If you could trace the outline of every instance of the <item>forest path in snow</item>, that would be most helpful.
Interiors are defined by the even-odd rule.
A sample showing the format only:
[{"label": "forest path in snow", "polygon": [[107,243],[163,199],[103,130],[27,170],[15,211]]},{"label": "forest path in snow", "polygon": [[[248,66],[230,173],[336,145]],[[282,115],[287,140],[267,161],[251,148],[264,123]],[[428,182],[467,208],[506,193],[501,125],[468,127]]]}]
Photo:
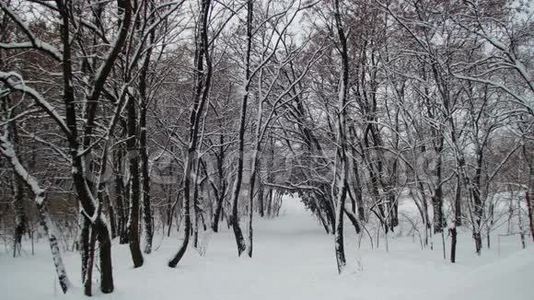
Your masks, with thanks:
[{"label": "forest path in snow", "polygon": [[[239,300],[304,299],[308,300],[335,299],[373,300],[378,299],[412,300],[425,299],[499,299],[530,300],[534,294],[534,287],[531,283],[534,276],[534,246],[531,242],[526,250],[520,250],[516,237],[503,240],[500,253],[495,249],[485,250],[480,258],[473,253],[473,246],[468,232],[462,233],[459,240],[458,263],[453,265],[443,259],[439,239],[433,250],[421,250],[417,239],[405,236],[397,237],[391,236],[389,240],[389,253],[385,251],[383,238],[378,249],[371,249],[366,236],[359,247],[352,226],[348,222],[345,228],[348,265],[342,275],[337,274],[334,252],[333,236],[326,235],[323,229],[311,214],[305,210],[297,199],[287,198],[278,218],[268,219],[256,218],[254,234],[255,238],[253,258],[237,257],[235,242],[232,231],[225,228],[218,234],[202,235],[203,243],[207,245],[207,252],[202,256],[191,246],[185,257],[175,270],[166,266],[167,261],[176,250],[181,242],[179,234],[162,240],[161,234],[155,237],[155,251],[150,255],[145,255],[145,266],[133,270],[128,246],[115,243],[113,247],[114,270],[116,291],[109,295],[95,294],[95,299],[133,300],[158,299],[226,299]],[[74,253],[65,253],[65,259],[70,277],[76,287],[64,296],[57,286],[49,252],[45,243],[41,242],[37,245],[35,257],[26,252],[24,259],[12,259],[8,252],[0,254],[0,288],[9,291],[4,295],[6,300],[29,299],[85,299],[80,288],[79,275],[79,255]],[[245,220],[242,220],[242,228],[246,234]],[[25,250],[30,249],[28,244],[24,244]]]}]

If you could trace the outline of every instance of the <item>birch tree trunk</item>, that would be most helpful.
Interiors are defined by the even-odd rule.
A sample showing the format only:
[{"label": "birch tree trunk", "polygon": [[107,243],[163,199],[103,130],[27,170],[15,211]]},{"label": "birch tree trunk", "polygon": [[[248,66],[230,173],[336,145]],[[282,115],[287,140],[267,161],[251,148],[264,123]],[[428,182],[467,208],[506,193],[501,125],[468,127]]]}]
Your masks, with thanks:
[{"label": "birch tree trunk", "polygon": [[37,180],[31,175],[28,172],[19,160],[13,146],[8,139],[7,134],[0,136],[0,153],[7,158],[12,167],[16,173],[24,182],[34,195],[34,200],[37,206],[40,223],[48,238],[49,243],[55,268],[59,283],[63,292],[66,293],[71,285],[66,272],[58,242],[57,236],[53,229],[55,227],[51,221],[46,204],[46,194],[45,190],[41,188]]}]

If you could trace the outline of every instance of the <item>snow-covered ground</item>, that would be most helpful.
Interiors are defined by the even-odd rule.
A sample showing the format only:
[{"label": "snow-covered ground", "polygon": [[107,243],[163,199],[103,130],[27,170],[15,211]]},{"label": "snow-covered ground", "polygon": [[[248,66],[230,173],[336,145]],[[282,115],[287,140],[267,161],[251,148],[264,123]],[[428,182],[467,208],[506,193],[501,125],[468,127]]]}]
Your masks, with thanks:
[{"label": "snow-covered ground", "polygon": [[[346,251],[349,265],[341,276],[337,274],[332,237],[325,234],[322,228],[309,213],[305,211],[297,200],[289,198],[285,202],[279,218],[268,220],[256,219],[254,254],[253,260],[247,257],[237,258],[235,243],[231,231],[226,231],[203,238],[209,241],[206,254],[202,257],[192,247],[176,270],[166,267],[167,260],[176,250],[180,242],[177,238],[165,239],[163,244],[161,236],[155,237],[155,252],[145,257],[145,265],[137,270],[132,268],[128,246],[115,244],[113,248],[114,272],[116,291],[109,295],[95,294],[95,299],[139,300],[158,299],[259,299],[396,299],[456,299],[483,300],[498,299],[529,300],[534,299],[534,246],[530,241],[526,250],[521,250],[518,236],[502,238],[499,247],[495,236],[492,249],[483,248],[483,256],[477,257],[473,252],[473,245],[468,232],[462,233],[459,240],[458,263],[452,264],[443,259],[441,239],[436,239],[434,250],[421,250],[418,240],[410,236],[392,237],[389,241],[389,252],[385,251],[384,240],[380,240],[380,248],[372,250],[365,237],[359,247],[352,226],[347,223]],[[44,241],[37,245],[36,254],[32,256],[26,253],[21,258],[12,258],[7,251],[0,253],[0,286],[3,300],[34,299],[84,299],[80,285],[79,255],[66,252],[65,259],[70,276],[75,286],[66,296],[62,295],[56,281],[49,251]]]}]

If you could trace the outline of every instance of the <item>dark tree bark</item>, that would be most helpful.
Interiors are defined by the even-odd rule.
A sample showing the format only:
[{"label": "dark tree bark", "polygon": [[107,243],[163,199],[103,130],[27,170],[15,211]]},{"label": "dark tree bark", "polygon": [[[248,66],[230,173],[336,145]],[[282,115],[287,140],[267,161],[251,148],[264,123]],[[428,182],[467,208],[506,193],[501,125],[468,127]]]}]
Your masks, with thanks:
[{"label": "dark tree bark", "polygon": [[340,45],[339,49],[341,57],[342,66],[339,90],[336,143],[337,141],[336,158],[336,164],[333,168],[338,168],[341,173],[340,178],[336,178],[338,172],[334,172],[334,176],[332,190],[332,199],[337,195],[335,227],[335,248],[338,271],[338,274],[342,272],[346,264],[344,248],[343,225],[343,219],[348,187],[347,179],[348,173],[346,130],[346,108],[349,86],[349,61],[347,43],[340,11],[340,0],[334,0],[334,15],[337,33]]},{"label": "dark tree bark", "polygon": [[119,145],[119,149],[115,153],[115,161],[114,165],[116,166],[115,173],[115,199],[117,206],[118,221],[117,222],[117,233],[119,237],[119,243],[124,244],[128,243],[128,232],[127,228],[128,212],[128,202],[125,197],[125,193],[123,169],[123,164],[124,152],[121,145]]},{"label": "dark tree bark", "polygon": [[[251,176],[250,180],[248,194],[249,192],[249,212],[248,217],[249,215],[248,224],[248,244],[247,253],[250,258],[253,254],[253,225],[254,203],[254,192],[257,174],[256,173],[256,169],[258,162],[258,157],[257,157],[259,149],[254,149],[255,153],[253,155],[253,161],[254,159],[253,166],[251,172]],[[257,141],[257,148],[262,141]],[[259,124],[256,125],[259,126]]]},{"label": "dark tree bark", "polygon": [[[455,263],[456,261],[456,256],[457,234],[457,225],[456,219],[451,225],[449,232],[451,236],[451,250],[450,255],[451,263]],[[455,194],[455,201],[454,212],[455,216],[457,216],[459,208],[461,201],[461,183],[462,185],[461,179],[459,174],[457,177],[457,180]]]},{"label": "dark tree bark", "polygon": [[454,204],[454,225],[456,226],[460,226],[462,225],[461,204],[462,203],[461,198],[461,175],[458,175],[457,178],[456,190],[456,194]]},{"label": "dark tree bark", "polygon": [[260,183],[258,189],[257,199],[258,205],[258,212],[260,217],[264,217],[265,213],[264,208],[264,185]]},{"label": "dark tree bark", "polygon": [[527,190],[525,193],[525,200],[527,205],[529,220],[529,224],[532,237],[534,241],[534,157],[531,156],[528,151],[527,142],[523,146],[523,155],[527,163],[528,167],[528,183]]},{"label": "dark tree bark", "polygon": [[111,231],[111,235],[112,239],[116,237],[118,234],[117,224],[116,215],[112,200],[108,193],[104,192],[102,196],[104,201],[106,205],[107,214],[109,217],[109,222]]},{"label": "dark tree bark", "polygon": [[193,247],[198,248],[199,232],[199,220],[201,216],[200,203],[199,194],[202,188],[202,183],[199,182],[200,168],[202,159],[198,158],[194,174],[195,177],[193,181],[193,211],[194,215],[193,232],[192,231],[193,239]]},{"label": "dark tree bark", "polygon": [[481,184],[483,157],[483,153],[481,148],[476,151],[477,156],[477,160],[475,169],[475,173],[471,187],[471,192],[473,200],[474,206],[473,212],[474,216],[473,233],[472,235],[475,243],[475,249],[477,254],[480,255],[481,254],[482,244],[481,229],[483,214],[483,205],[481,197]]},{"label": "dark tree bark", "polygon": [[[353,212],[357,212],[358,219],[363,222],[366,220],[364,203],[362,195],[362,187],[360,179],[358,164],[356,160],[357,155],[355,147],[351,147],[351,153],[353,158],[352,161],[352,173],[353,185],[354,197]],[[356,138],[356,135],[353,133],[351,138]],[[348,132],[353,132],[352,130]]]},{"label": "dark tree bark", "polygon": [[[24,206],[24,179],[19,176],[15,169],[13,169],[12,183],[13,201],[13,208],[15,219],[15,224],[13,244],[13,257],[20,255],[22,239],[27,230],[27,218]],[[6,125],[6,130],[11,136],[13,147],[16,153],[20,153],[20,145],[19,140],[16,120],[12,120]],[[3,103],[3,109],[7,114],[7,119],[12,118],[11,114],[15,113],[16,111],[15,107],[11,108],[11,97],[5,96]],[[0,56],[0,65],[2,61]],[[11,111],[13,113],[7,113]]]},{"label": "dark tree bark", "polygon": [[112,268],[111,245],[111,237],[109,236],[109,232],[106,225],[102,219],[97,219],[96,223],[93,226],[97,233],[97,237],[99,245],[100,276],[100,288],[103,293],[111,293],[114,289]]},{"label": "dark tree bark", "polygon": [[[150,46],[147,50],[140,73],[139,80],[139,90],[141,102],[140,107],[140,115],[139,124],[140,128],[139,132],[139,144],[141,160],[142,180],[143,217],[144,225],[145,243],[144,252],[147,254],[151,253],[152,249],[153,231],[153,221],[151,203],[150,190],[149,161],[147,143],[147,113],[149,101],[147,93],[147,88],[148,74],[152,52],[152,45],[155,40],[155,33],[153,30],[148,33]],[[153,2],[147,2],[144,10],[148,10],[148,7],[153,8]],[[151,17],[147,24],[153,25],[153,20]]]},{"label": "dark tree bark", "polygon": [[143,214],[145,241],[145,245],[144,252],[147,254],[151,253],[152,249],[153,231],[153,221],[151,204],[150,189],[149,162],[146,143],[146,104],[144,104],[141,109],[141,118],[140,123],[141,129],[140,139],[141,165],[142,170],[143,204]]},{"label": "dark tree bark", "polygon": [[128,126],[128,136],[127,143],[130,179],[130,213],[128,223],[128,232],[129,246],[133,262],[135,268],[139,267],[143,265],[143,256],[140,248],[139,231],[140,191],[139,159],[137,145],[137,121],[136,102],[132,97],[127,104]]},{"label": "dark tree bark", "polygon": [[525,191],[525,199],[527,203],[528,212],[529,218],[529,224],[533,241],[534,239],[534,206],[531,194],[528,190],[526,193]]},{"label": "dark tree bark", "polygon": [[454,226],[450,229],[451,241],[451,250],[450,255],[451,263],[455,263],[456,261],[456,253],[457,235],[457,230],[455,226],[453,225]]},{"label": "dark tree bark", "polygon": [[83,277],[84,291],[85,296],[92,296],[92,278],[94,262],[95,253],[96,239],[96,235],[94,231],[91,231],[85,255],[86,257],[85,262],[85,266],[81,267],[85,269],[85,276]]},{"label": "dark tree bark", "polygon": [[[88,270],[90,255],[90,245],[91,227],[91,223],[89,219],[85,215],[81,215],[81,230],[79,240],[80,245],[81,261],[81,279],[85,287],[85,283],[87,280],[88,274]],[[87,296],[87,287],[85,290]],[[92,293],[89,291],[89,295]]]},{"label": "dark tree bark", "polygon": [[246,116],[250,89],[251,73],[250,59],[251,55],[252,37],[253,7],[253,0],[247,0],[247,40],[245,64],[245,73],[244,94],[241,102],[240,113],[240,117],[238,137],[238,163],[236,176],[232,192],[232,207],[231,222],[237,246],[238,255],[239,257],[246,248],[246,246],[242,231],[239,224],[238,202],[240,194],[243,173],[244,145],[244,140]]},{"label": "dark tree bark", "polygon": [[[75,96],[72,82],[73,78],[70,30],[70,6],[63,1],[57,0],[56,2],[61,18],[61,37],[63,48],[62,58],[63,96],[65,107],[65,121],[67,128],[62,128],[68,141],[72,163],[72,178],[84,214],[94,219],[92,226],[96,233],[100,249],[100,256],[101,292],[110,294],[114,289],[112,270],[111,245],[111,238],[100,209],[96,209],[96,205],[85,176],[86,169],[83,161],[84,157],[78,152],[83,148],[79,141],[78,124]],[[95,111],[106,80],[126,40],[131,21],[131,2],[118,0],[117,4],[121,11],[121,23],[118,35],[114,44],[100,68],[89,95],[86,96],[86,102],[90,105],[85,138],[90,136],[90,129],[94,120],[91,111]],[[83,144],[88,144],[86,139]]]},{"label": "dark tree bark", "polygon": [[[196,35],[196,45],[195,62],[196,66],[194,99],[190,117],[190,132],[186,160],[184,164],[184,215],[185,219],[184,238],[183,242],[175,256],[169,261],[168,266],[174,268],[184,255],[188,245],[191,232],[191,218],[190,214],[191,182],[193,171],[197,157],[198,137],[202,113],[209,94],[212,76],[212,65],[209,53],[208,34],[208,19],[210,10],[211,0],[202,0],[201,9],[199,16],[198,31]],[[204,72],[204,60],[206,63],[206,69]]]},{"label": "dark tree bark", "polygon": [[434,190],[432,197],[433,213],[433,219],[434,233],[439,233],[443,231],[443,227],[445,226],[444,222],[443,207],[443,191],[441,182],[442,178],[442,165],[441,154],[439,154],[436,173],[437,177],[437,185]]},{"label": "dark tree bark", "polygon": [[[443,228],[446,226],[444,217],[443,212],[443,192],[442,183],[443,173],[442,171],[443,167],[442,152],[444,145],[444,136],[442,132],[436,128],[432,128],[431,130],[434,142],[434,153],[437,157],[434,158],[437,159],[436,165],[436,169],[434,175],[436,177],[436,181],[434,184],[434,190],[432,194],[431,200],[433,211],[433,230],[434,234],[443,232]],[[428,111],[428,115],[431,119],[435,119],[435,114],[429,106]],[[427,95],[426,100],[428,101],[429,97]],[[430,92],[425,90],[425,94]]]},{"label": "dark tree bark", "polygon": [[212,225],[212,229],[214,232],[218,232],[219,223],[222,216],[221,213],[222,213],[223,205],[227,187],[226,185],[224,168],[225,152],[225,142],[224,135],[220,133],[219,138],[219,150],[216,156],[216,166],[217,170],[218,184],[213,189],[215,194],[216,200],[216,205],[213,217]]},{"label": "dark tree bark", "polygon": [[268,193],[267,210],[267,215],[268,217],[272,217],[272,210],[273,196],[273,192],[274,192],[272,188],[269,188]]},{"label": "dark tree bark", "polygon": [[[81,208],[81,213],[91,220],[91,226],[95,233],[100,247],[100,256],[101,292],[110,293],[114,290],[112,273],[111,252],[111,239],[102,210],[103,204],[101,199],[93,194],[92,188],[100,186],[92,186],[87,177],[89,171],[84,161],[92,148],[86,146],[92,144],[93,130],[96,124],[96,114],[102,92],[116,60],[119,56],[124,45],[130,28],[132,10],[131,1],[117,0],[119,15],[117,36],[110,43],[109,52],[100,60],[94,60],[100,62],[90,81],[90,85],[82,89],[88,91],[82,99],[77,98],[84,93],[75,93],[74,73],[72,66],[74,62],[71,48],[75,43],[76,36],[71,36],[71,32],[76,32],[79,28],[71,30],[71,25],[77,23],[73,21],[73,7],[69,1],[56,0],[57,22],[60,32],[60,42],[62,51],[46,50],[37,43],[33,42],[31,48],[40,49],[61,64],[62,88],[60,92],[64,103],[64,116],[59,116],[51,109],[46,107],[46,101],[40,101],[38,93],[29,93],[51,117],[55,121],[67,142],[69,154],[71,161],[71,175]],[[14,15],[10,14],[12,19],[19,24],[28,37],[32,38],[33,34]],[[82,102],[86,108],[83,123],[79,118],[77,111]],[[100,163],[104,169],[106,161],[104,156]]]},{"label": "dark tree bark", "polygon": [[13,205],[15,216],[15,227],[14,236],[13,253],[13,257],[20,255],[22,239],[23,235],[27,232],[27,219],[25,210],[24,205],[24,183],[22,179],[19,175],[15,174],[13,179],[14,183],[14,198]]},{"label": "dark tree bark", "polygon": [[354,228],[356,233],[358,234],[361,232],[361,228],[360,228],[358,220],[356,216],[353,212],[350,211],[345,208],[344,207],[344,211],[347,216],[352,224]]}]

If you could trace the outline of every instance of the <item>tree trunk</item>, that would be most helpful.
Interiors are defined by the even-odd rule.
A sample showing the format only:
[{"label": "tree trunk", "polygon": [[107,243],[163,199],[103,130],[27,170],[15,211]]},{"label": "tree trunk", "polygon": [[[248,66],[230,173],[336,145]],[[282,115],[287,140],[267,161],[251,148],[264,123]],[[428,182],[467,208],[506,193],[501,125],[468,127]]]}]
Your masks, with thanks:
[{"label": "tree trunk", "polygon": [[[117,224],[115,211],[111,198],[107,192],[107,187],[103,187],[106,191],[103,195],[104,199],[102,200],[106,203],[107,209],[107,213],[109,216],[109,220],[111,232],[111,236],[113,240],[118,234]],[[102,185],[105,186],[105,183]]]},{"label": "tree trunk", "polygon": [[88,276],[88,270],[90,255],[90,248],[91,226],[91,222],[84,214],[80,215],[81,226],[81,230],[79,240],[80,245],[81,263],[81,278],[84,285]]},{"label": "tree trunk", "polygon": [[66,129],[62,128],[68,141],[72,169],[71,170],[72,179],[81,205],[81,213],[90,217],[93,222],[93,228],[96,232],[99,243],[100,253],[101,289],[102,293],[110,293],[114,290],[111,260],[111,240],[108,229],[103,218],[101,208],[97,204],[91,191],[86,176],[86,168],[83,160],[85,157],[79,153],[84,150],[84,146],[90,145],[96,110],[105,83],[121,50],[125,43],[131,23],[132,9],[130,1],[118,1],[117,4],[121,12],[120,27],[113,46],[106,59],[99,68],[90,93],[86,95],[84,100],[87,105],[88,116],[85,122],[85,134],[83,138],[83,144],[80,143],[79,138],[77,104],[73,81],[71,35],[71,15],[70,11],[71,7],[62,1],[57,1],[57,9],[61,17],[61,41],[63,48],[61,61],[63,85],[62,93],[65,110],[65,120]]},{"label": "tree trunk", "polygon": [[189,188],[185,189],[184,190],[183,206],[184,214],[184,239],[181,246],[175,256],[169,261],[168,266],[174,268],[182,258],[188,246],[191,233],[191,227],[190,204],[189,197],[184,194],[190,192]]},{"label": "tree trunk", "polygon": [[15,216],[15,228],[14,235],[13,254],[13,258],[20,254],[21,248],[22,238],[24,234],[27,230],[27,219],[24,207],[24,183],[22,179],[16,173],[13,177],[14,185],[14,198],[13,205]]},{"label": "tree trunk", "polygon": [[356,216],[353,212],[349,211],[345,208],[344,207],[344,211],[347,216],[353,225],[354,228],[356,233],[358,234],[361,232],[361,228],[360,228],[358,220]]},{"label": "tree trunk", "polygon": [[89,237],[90,236],[86,255],[85,264],[82,268],[85,268],[85,275],[83,279],[84,289],[84,294],[87,296],[92,296],[92,277],[95,253],[96,239],[96,234],[93,230],[89,233]]},{"label": "tree trunk", "polygon": [[58,241],[56,235],[51,231],[52,225],[53,226],[49,216],[48,211],[46,207],[44,195],[42,199],[39,200],[40,195],[36,195],[36,199],[39,216],[41,225],[46,234],[48,238],[53,260],[58,278],[59,283],[63,292],[66,293],[71,285],[66,272],[64,265],[59,247]]},{"label": "tree trunk", "polygon": [[37,206],[40,223],[48,238],[56,273],[63,292],[66,293],[70,286],[71,285],[66,272],[59,247],[56,235],[52,230],[54,227],[50,218],[46,205],[46,199],[45,190],[41,188],[36,179],[32,175],[31,176],[20,162],[12,145],[7,139],[7,135],[0,135],[0,152],[6,157],[16,173],[25,183],[32,192],[35,198],[35,202]]},{"label": "tree trunk", "polygon": [[212,229],[214,232],[218,232],[219,223],[222,216],[221,215],[223,207],[224,196],[219,193],[216,198],[217,198],[217,200],[215,212],[213,218],[212,225]]},{"label": "tree trunk", "polygon": [[[249,210],[248,214],[249,218],[248,223],[248,246],[247,253],[249,257],[252,257],[253,251],[253,228],[254,196],[254,192],[257,174],[257,169],[259,161],[258,155],[261,141],[259,135],[257,135],[257,139],[252,159],[252,164],[250,176],[250,181],[248,189],[249,203]],[[260,115],[259,119],[261,119],[261,108],[258,113]],[[257,124],[258,128],[261,124]]]},{"label": "tree trunk", "polygon": [[433,212],[433,219],[434,233],[438,233],[442,232],[444,226],[445,226],[444,222],[443,209],[443,201],[442,190],[441,186],[439,187],[438,187],[434,190],[434,194],[432,198]]},{"label": "tree trunk", "polygon": [[[355,195],[354,195],[357,208],[357,215],[359,220],[363,222],[365,222],[366,218],[365,213],[365,209],[362,194],[362,189],[360,180],[359,176],[359,172],[357,162],[354,158],[353,162],[353,167],[354,187]],[[356,153],[355,149],[353,149],[352,153],[353,157],[355,157]]]},{"label": "tree trunk", "polygon": [[349,87],[349,63],[347,43],[341,16],[339,0],[334,0],[334,15],[338,38],[339,38],[342,67],[338,92],[338,106],[336,143],[337,142],[335,170],[340,169],[341,173],[340,178],[336,178],[337,172],[335,171],[332,186],[332,198],[337,197],[336,205],[335,234],[335,247],[338,273],[342,272],[346,264],[345,251],[344,253],[343,221],[345,202],[347,195],[348,184],[347,179],[348,171],[346,131],[346,105]]},{"label": "tree trunk", "polygon": [[134,267],[134,269],[143,265],[143,256],[140,248],[139,231],[139,213],[140,209],[139,205],[140,195],[139,159],[137,145],[137,126],[136,103],[132,97],[127,104],[128,124],[128,138],[127,142],[130,179],[130,213],[128,223],[128,232],[129,246]]},{"label": "tree trunk", "polygon": [[481,197],[481,182],[483,157],[483,153],[480,148],[477,152],[477,161],[473,183],[471,186],[471,191],[474,205],[474,209],[473,232],[473,237],[475,244],[475,249],[477,254],[480,255],[481,254],[482,244],[481,229],[483,214],[483,205]]},{"label": "tree trunk", "polygon": [[432,196],[433,216],[434,234],[442,232],[445,225],[444,217],[443,212],[443,195],[442,182],[441,184],[442,178],[442,163],[441,154],[443,142],[443,137],[441,140],[441,144],[435,149],[438,155],[438,160],[436,168],[436,175],[437,179],[435,184],[436,184],[433,195]]},{"label": "tree trunk", "polygon": [[[13,257],[20,255],[22,238],[27,229],[27,219],[24,204],[24,179],[19,176],[15,169],[12,179],[13,185],[13,208],[15,216],[15,224],[13,248]],[[6,129],[12,135],[12,145],[16,153],[20,153],[20,149],[16,120],[9,122]],[[6,97],[4,103],[6,113],[9,109],[10,102],[10,97]]]},{"label": "tree trunk", "polygon": [[[208,18],[210,10],[211,0],[202,0],[201,10],[199,16],[198,28],[199,32],[196,42],[195,63],[196,63],[194,101],[190,117],[190,132],[188,149],[185,163],[184,164],[184,214],[185,220],[184,238],[183,242],[175,256],[169,261],[168,266],[174,268],[184,255],[188,245],[191,232],[191,218],[190,214],[191,182],[192,173],[197,153],[198,134],[200,126],[200,121],[203,109],[208,97],[211,83],[212,71],[211,59],[209,55],[208,32]],[[207,71],[204,71],[204,59],[206,62]]]},{"label": "tree trunk", "polygon": [[140,146],[141,158],[143,197],[143,214],[145,241],[144,253],[150,254],[152,250],[153,230],[153,222],[151,205],[150,188],[149,165],[146,136],[146,109],[147,111],[146,103],[143,103],[141,108],[140,121]]},{"label": "tree trunk", "polygon": [[530,198],[532,198],[532,192],[531,194],[528,190],[526,193],[525,191],[525,199],[527,203],[527,206],[529,218],[529,222],[531,233],[533,239],[534,241],[534,201]]},{"label": "tree trunk", "polygon": [[257,201],[258,203],[258,212],[260,217],[264,217],[265,214],[264,209],[264,185],[260,183],[258,189]]},{"label": "tree trunk", "polygon": [[225,155],[224,142],[225,142],[223,133],[219,137],[219,144],[220,142],[219,151],[216,160],[218,179],[218,187],[215,191],[216,201],[216,206],[215,211],[213,217],[212,225],[212,229],[214,232],[218,232],[219,223],[221,218],[221,213],[223,208],[224,196],[226,192],[226,183],[224,177],[224,163]]},{"label": "tree trunk", "polygon": [[461,206],[461,175],[459,174],[457,175],[456,192],[454,206],[454,220],[455,226],[460,226],[462,225]]},{"label": "tree trunk", "polygon": [[128,243],[128,232],[127,228],[128,210],[128,204],[125,197],[125,191],[123,173],[123,165],[124,152],[121,145],[115,153],[115,165],[116,166],[115,173],[115,198],[117,206],[118,218],[118,224],[117,228],[119,237],[119,243],[124,244]]},{"label": "tree trunk", "polygon": [[482,240],[481,233],[476,231],[472,234],[475,244],[475,248],[477,255],[479,255],[481,254],[482,244]]},{"label": "tree trunk", "polygon": [[113,292],[114,288],[112,267],[111,244],[111,239],[106,225],[100,217],[93,226],[97,233],[97,237],[99,245],[99,250],[100,272],[101,278],[100,276],[101,291],[104,293],[109,293]]},{"label": "tree trunk", "polygon": [[[529,173],[527,190],[525,193],[525,198],[527,206],[529,219],[529,224],[532,238],[534,241],[534,157],[532,157],[532,151],[529,155],[527,144],[526,142],[523,146],[523,154],[528,166],[528,171]],[[528,143],[528,145],[532,145],[532,143]]]},{"label": "tree trunk", "polygon": [[344,223],[343,219],[344,213],[344,208],[346,196],[346,183],[342,183],[341,191],[339,191],[336,215],[335,232],[335,246],[337,265],[338,269],[338,273],[342,272],[346,264],[346,260],[345,256],[344,247],[343,225]]},{"label": "tree trunk", "polygon": [[273,196],[273,192],[274,192],[272,188],[269,188],[268,193],[267,210],[267,215],[268,217],[272,217],[272,210]]},{"label": "tree trunk", "polygon": [[238,146],[238,164],[236,177],[232,192],[232,209],[231,222],[236,241],[238,255],[239,257],[246,248],[246,246],[239,223],[238,202],[240,194],[243,172],[243,162],[244,140],[246,116],[249,95],[251,75],[250,63],[252,36],[253,0],[247,0],[247,45],[246,49],[244,94],[241,101]]},{"label": "tree trunk", "polygon": [[[199,190],[201,187],[199,187],[199,178],[201,163],[200,157],[197,161],[196,169],[194,173],[193,190],[193,213],[194,217],[193,230],[192,235],[193,233],[193,247],[198,248],[199,230],[199,221],[201,212],[200,211],[200,207]],[[200,190],[200,194],[202,191]]]},{"label": "tree trunk", "polygon": [[461,196],[461,181],[460,176],[458,173],[455,192],[455,201],[454,210],[455,220],[451,225],[450,231],[451,239],[451,251],[450,255],[451,263],[455,263],[456,261],[456,256],[457,234],[457,227],[456,229],[458,218],[458,211],[460,210]]},{"label": "tree trunk", "polygon": [[[144,230],[145,244],[144,251],[146,254],[150,254],[152,250],[153,230],[153,221],[151,205],[150,188],[149,165],[147,142],[147,121],[146,123],[148,106],[147,83],[148,79],[147,78],[152,50],[149,46],[141,69],[139,80],[139,90],[141,102],[140,109],[140,121],[139,119],[140,133],[139,144],[140,150],[142,175],[143,211]],[[155,35],[153,30],[149,32],[149,40],[150,44],[153,44],[155,40]],[[154,2],[149,2],[150,8],[153,9]],[[153,25],[153,20],[151,17],[149,24]]]},{"label": "tree trunk", "polygon": [[457,230],[455,224],[453,224],[450,230],[451,238],[451,250],[450,255],[451,263],[455,263],[456,261],[456,253],[457,235]]}]

